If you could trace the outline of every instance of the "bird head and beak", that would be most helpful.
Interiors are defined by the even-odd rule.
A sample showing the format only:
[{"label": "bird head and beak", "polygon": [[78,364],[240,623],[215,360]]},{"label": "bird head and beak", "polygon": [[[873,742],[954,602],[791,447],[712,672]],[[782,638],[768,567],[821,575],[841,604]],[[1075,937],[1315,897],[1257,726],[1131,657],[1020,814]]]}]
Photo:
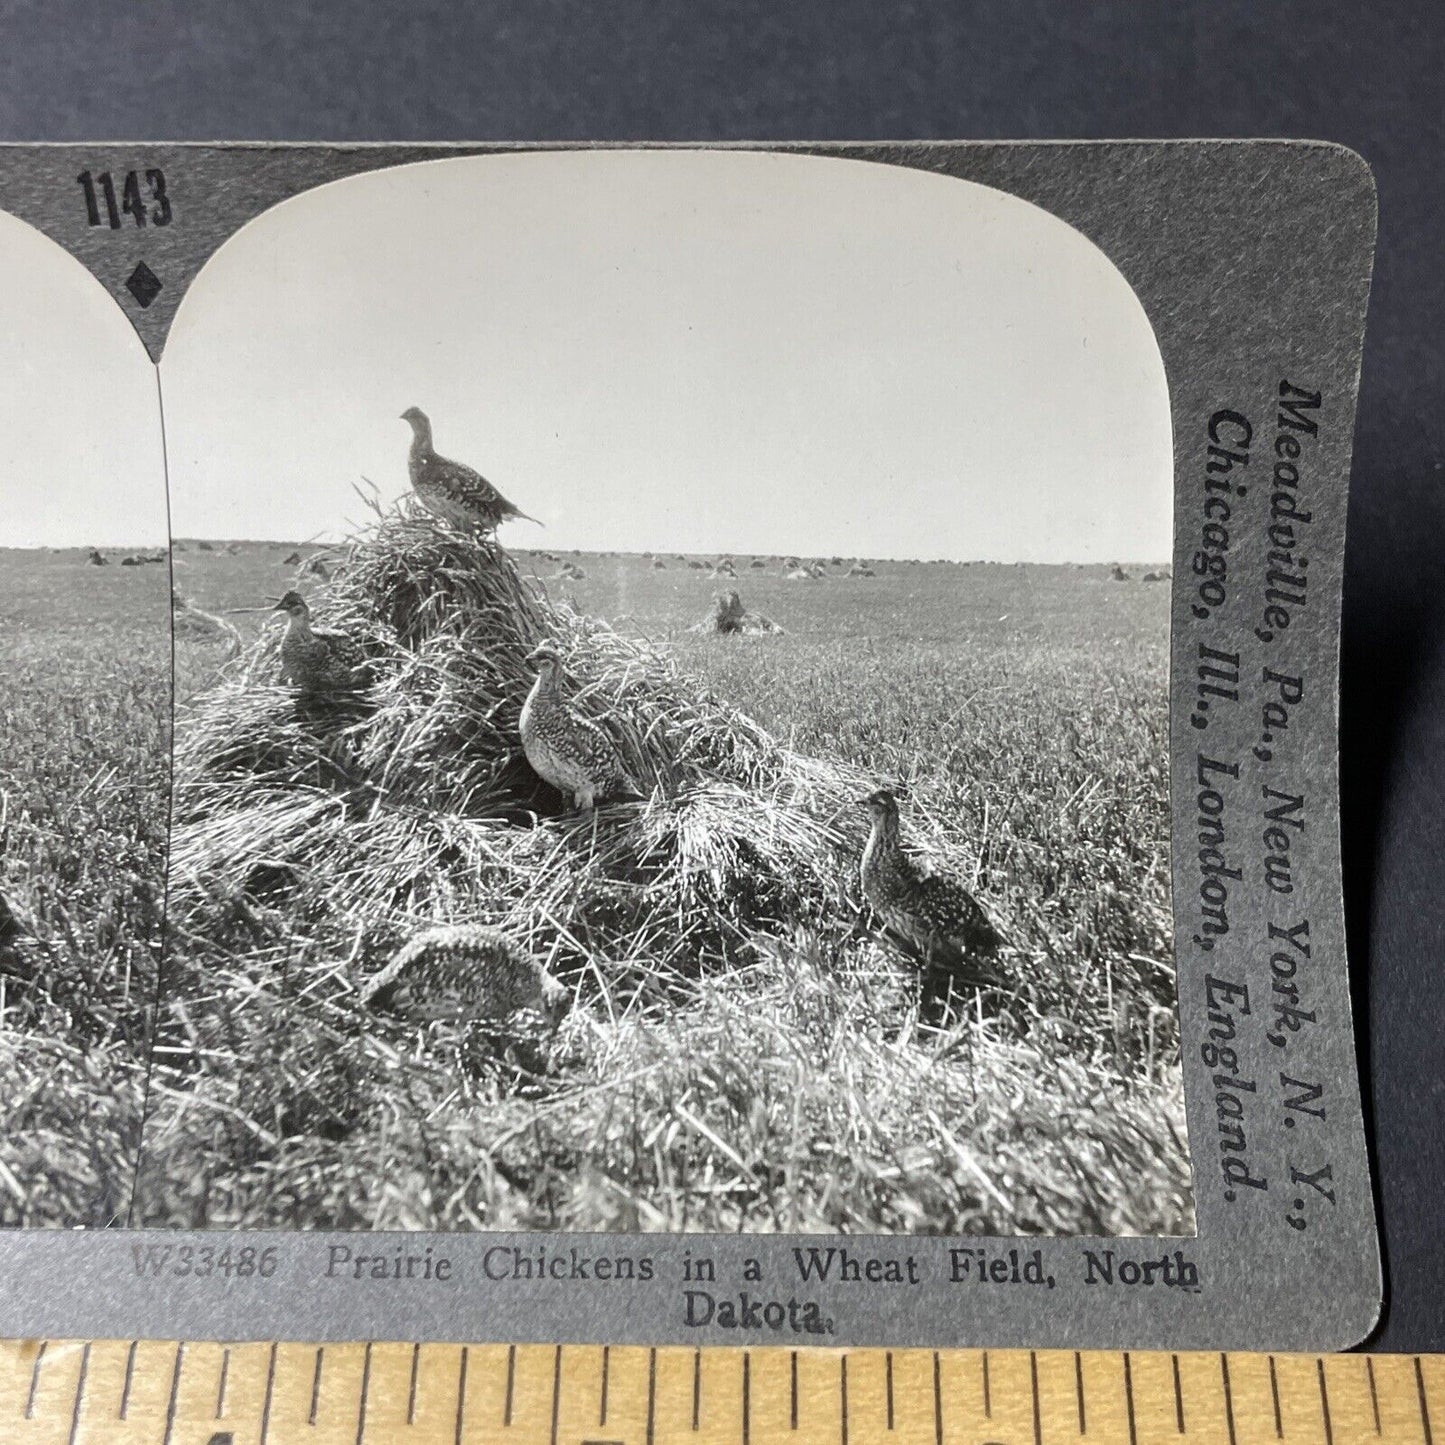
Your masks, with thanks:
[{"label": "bird head and beak", "polygon": [[285,612],[289,617],[305,619],[309,617],[309,606],[300,593],[294,590],[289,590],[274,605],[271,610]]},{"label": "bird head and beak", "polygon": [[525,661],[530,664],[539,671],[560,669],[563,654],[554,642],[548,640],[540,643],[526,656]]},{"label": "bird head and beak", "polygon": [[401,419],[409,424],[418,437],[430,436],[430,423],[426,414],[419,407],[411,406],[401,414]]},{"label": "bird head and beak", "polygon": [[571,993],[567,986],[546,970],[541,970],[540,986],[544,1012],[553,1028],[557,1027],[568,1013],[572,999]]},{"label": "bird head and beak", "polygon": [[875,824],[883,827],[896,826],[899,814],[897,796],[893,790],[880,788],[863,797],[854,800],[857,804],[868,808]]}]

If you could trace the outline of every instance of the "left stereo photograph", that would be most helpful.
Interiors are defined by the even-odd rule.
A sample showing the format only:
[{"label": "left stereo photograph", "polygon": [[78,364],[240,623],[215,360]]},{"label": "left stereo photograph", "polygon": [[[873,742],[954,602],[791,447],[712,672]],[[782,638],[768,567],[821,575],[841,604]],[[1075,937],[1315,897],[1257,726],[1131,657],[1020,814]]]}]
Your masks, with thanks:
[{"label": "left stereo photograph", "polygon": [[166,845],[170,794],[171,590],[164,446],[156,373],[134,329],[93,275],[55,243],[19,220],[0,214],[0,368],[6,379],[0,396],[0,638],[0,1118],[0,1225],[71,1227],[125,1224],[139,1149],[164,913]]}]

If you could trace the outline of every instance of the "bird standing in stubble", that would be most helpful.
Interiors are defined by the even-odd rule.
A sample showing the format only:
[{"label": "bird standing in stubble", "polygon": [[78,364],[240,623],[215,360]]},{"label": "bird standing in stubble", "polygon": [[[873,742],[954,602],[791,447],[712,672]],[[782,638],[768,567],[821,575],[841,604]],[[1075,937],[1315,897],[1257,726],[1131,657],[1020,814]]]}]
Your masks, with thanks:
[{"label": "bird standing in stubble", "polygon": [[412,426],[413,437],[408,460],[410,482],[419,500],[434,515],[463,531],[494,532],[501,523],[513,519],[537,521],[514,505],[477,471],[463,464],[438,455],[433,448],[431,423],[426,414],[416,407],[410,407],[401,417]]},{"label": "bird standing in stubble", "polygon": [[299,592],[290,590],[276,604],[273,610],[285,613],[288,619],[280,650],[282,680],[309,696],[333,694],[353,689],[357,684],[357,671],[365,658],[353,639],[340,632],[312,627],[309,605]]},{"label": "bird standing in stubble", "polygon": [[562,692],[562,655],[554,642],[541,643],[525,660],[537,666],[537,677],[522,709],[519,728],[525,754],[532,767],[543,779],[573,798],[576,807],[585,813],[593,808],[595,800],[626,792],[638,793],[642,791],[628,774],[610,737],[602,727],[569,704]]},{"label": "bird standing in stubble", "polygon": [[916,955],[923,966],[973,984],[998,982],[997,971],[991,966],[1004,940],[982,907],[960,880],[920,862],[905,849],[901,835],[897,797],[888,789],[880,789],[859,800],[872,813],[872,829],[862,857],[860,872],[864,895],[896,939]]},{"label": "bird standing in stubble", "polygon": [[474,924],[432,926],[410,939],[363,990],[362,1000],[368,1007],[396,1014],[412,1022],[484,1023],[522,1034],[551,1033],[562,1015],[568,997],[566,988],[518,944],[496,929]]}]

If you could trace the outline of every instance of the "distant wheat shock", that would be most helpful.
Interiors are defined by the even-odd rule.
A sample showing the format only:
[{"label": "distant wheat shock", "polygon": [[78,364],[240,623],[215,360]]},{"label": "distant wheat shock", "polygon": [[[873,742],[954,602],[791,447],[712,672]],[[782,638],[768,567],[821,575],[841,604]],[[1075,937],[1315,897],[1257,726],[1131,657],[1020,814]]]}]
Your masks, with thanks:
[{"label": "distant wheat shock", "polygon": [[411,407],[401,417],[412,427],[413,439],[409,455],[409,478],[416,495],[427,509],[443,520],[460,529],[492,532],[503,522],[513,519],[537,521],[517,507],[483,476],[469,466],[438,455],[433,448],[431,421],[419,408]]}]

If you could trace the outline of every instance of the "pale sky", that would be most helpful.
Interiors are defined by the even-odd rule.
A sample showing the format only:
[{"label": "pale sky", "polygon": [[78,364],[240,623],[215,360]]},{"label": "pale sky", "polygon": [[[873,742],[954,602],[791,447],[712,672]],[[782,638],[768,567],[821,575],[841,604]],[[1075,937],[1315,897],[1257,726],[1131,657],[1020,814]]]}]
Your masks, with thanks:
[{"label": "pale sky", "polygon": [[[466,158],[429,162],[339,182],[274,208],[230,240],[197,278],[176,319],[162,365],[175,534],[296,540],[341,535],[365,514],[350,485],[365,475],[390,499],[406,491],[407,406],[430,413],[438,451],[474,466],[547,527],[509,523],[502,540],[527,547],[914,556],[1049,561],[1167,561],[1171,550],[1171,443],[1163,366],[1143,311],[1112,263],[1067,225],[1016,198],[969,183],[864,162],[749,153],[601,152]],[[69,376],[83,348],[68,340],[28,410],[62,419],[66,456],[5,431],[6,472],[138,484],[153,453],[116,422],[153,378],[136,342],[128,369],[100,358],[112,330],[91,321],[95,351]],[[93,505],[125,527],[135,512]],[[68,455],[91,439],[84,468]]]},{"label": "pale sky", "polygon": [[165,477],[155,371],[132,325],[96,279],[55,243],[26,224],[0,212],[0,378],[0,546],[160,547],[167,542]]}]

